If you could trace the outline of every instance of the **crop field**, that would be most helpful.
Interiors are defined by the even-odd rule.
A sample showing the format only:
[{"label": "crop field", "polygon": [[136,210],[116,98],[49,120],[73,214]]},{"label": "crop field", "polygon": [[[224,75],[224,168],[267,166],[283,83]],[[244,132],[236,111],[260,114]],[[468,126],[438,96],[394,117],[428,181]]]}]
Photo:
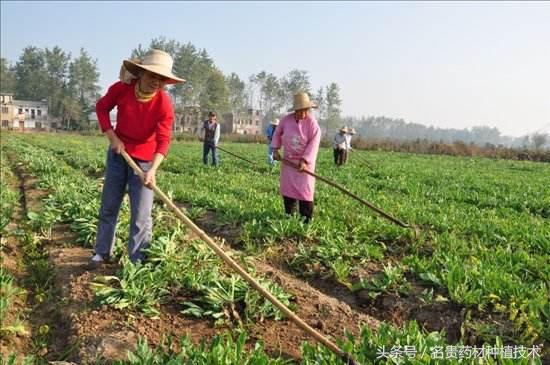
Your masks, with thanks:
[{"label": "crop field", "polygon": [[[266,144],[223,143],[219,146],[256,163],[251,164],[220,151],[220,167],[203,166],[201,143],[174,141],[157,175],[157,185],[202,229],[276,297],[310,325],[348,352],[361,364],[550,364],[550,166],[544,163],[368,151],[353,151],[346,166],[334,166],[331,149],[320,149],[316,173],[335,182],[402,221],[419,228],[420,234],[395,224],[331,186],[317,180],[313,221],[306,226],[299,218],[285,216],[279,190],[279,168],[267,165]],[[145,264],[132,265],[125,252],[128,237],[129,207],[126,200],[119,216],[114,262],[96,271],[88,271],[86,265],[93,252],[107,146],[105,137],[58,134],[31,134],[1,133],[1,231],[2,235],[1,298],[1,364],[30,364],[61,360],[84,364],[345,364],[342,360],[307,335],[219,259],[216,254],[159,201],[155,201],[153,241]]]}]

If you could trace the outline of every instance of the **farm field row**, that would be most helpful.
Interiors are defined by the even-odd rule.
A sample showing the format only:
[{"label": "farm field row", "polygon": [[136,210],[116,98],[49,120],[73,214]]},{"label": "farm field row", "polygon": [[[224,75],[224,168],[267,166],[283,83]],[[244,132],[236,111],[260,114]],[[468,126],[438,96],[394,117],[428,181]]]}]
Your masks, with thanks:
[{"label": "farm field row", "polygon": [[[158,177],[158,185],[177,202],[186,205],[191,218],[209,221],[235,250],[273,265],[322,288],[330,295],[360,297],[352,307],[373,315],[377,306],[391,299],[397,303],[412,306],[393,325],[416,319],[422,324],[421,314],[432,313],[441,308],[458,317],[454,327],[427,328],[456,333],[446,341],[473,345],[485,343],[548,344],[550,311],[548,301],[550,230],[548,223],[550,198],[545,185],[550,169],[547,165],[534,163],[355,151],[346,166],[339,168],[333,165],[330,150],[321,150],[317,173],[336,181],[402,220],[423,228],[418,240],[411,231],[394,225],[330,187],[317,182],[315,217],[311,225],[285,217],[278,191],[278,168],[270,169],[265,162],[265,145],[223,144],[224,148],[258,163],[254,167],[221,152],[222,162],[219,168],[201,165],[201,144],[174,142]],[[211,318],[225,324],[281,318],[277,312],[220,265],[220,261],[195,242],[180,246],[187,231],[159,206],[155,210],[155,235],[151,256],[155,266],[135,267],[122,259],[119,273],[95,281],[95,293],[99,300],[120,310],[140,311],[154,317],[159,315],[159,301],[177,292],[195,293],[183,303],[182,315]],[[107,146],[103,138],[44,134],[24,135],[2,135],[3,155],[8,151],[40,180],[43,187],[50,191],[42,212],[33,217],[38,231],[46,235],[49,226],[60,222],[70,224],[80,244],[90,247],[94,238],[102,170]],[[399,342],[399,337],[416,332],[417,341],[427,341],[428,337],[409,324],[399,330],[383,326],[376,336],[367,327],[353,351],[361,359],[374,359],[376,346]],[[326,351],[305,346],[302,360],[330,357]],[[117,246],[123,252],[128,212],[126,207],[122,216]],[[267,279],[266,283],[281,299],[291,303],[292,295]],[[212,300],[229,290],[233,296],[226,301]],[[244,303],[244,309],[232,307],[229,303]],[[140,289],[131,284],[138,276],[140,284]],[[193,262],[208,263],[198,269]],[[432,340],[443,345],[443,339]],[[370,169],[363,163],[368,158]]]}]

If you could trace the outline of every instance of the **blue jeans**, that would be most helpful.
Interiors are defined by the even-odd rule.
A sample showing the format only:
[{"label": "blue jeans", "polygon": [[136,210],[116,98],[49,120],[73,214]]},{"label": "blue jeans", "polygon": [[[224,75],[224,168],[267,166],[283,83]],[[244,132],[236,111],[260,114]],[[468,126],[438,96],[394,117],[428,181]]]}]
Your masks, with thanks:
[{"label": "blue jeans", "polygon": [[270,146],[272,145],[268,145],[268,163],[275,166],[276,162],[273,158],[273,153],[274,149]]},{"label": "blue jeans", "polygon": [[212,143],[204,143],[203,146],[203,162],[206,166],[208,163],[208,154],[211,149],[212,152],[212,165],[217,167],[218,163],[217,150],[216,146]]},{"label": "blue jeans", "polygon": [[[151,214],[153,202],[154,192],[143,185],[140,178],[127,163],[122,156],[113,152],[109,146],[107,157],[105,179],[103,188],[95,248],[95,252],[105,258],[112,256],[114,247],[116,226],[119,212],[127,186],[130,202],[131,217],[130,224],[130,232],[128,246],[129,257],[132,262],[145,259],[143,251],[149,246],[152,236],[152,221]],[[153,162],[135,160],[142,170],[148,171]]]}]

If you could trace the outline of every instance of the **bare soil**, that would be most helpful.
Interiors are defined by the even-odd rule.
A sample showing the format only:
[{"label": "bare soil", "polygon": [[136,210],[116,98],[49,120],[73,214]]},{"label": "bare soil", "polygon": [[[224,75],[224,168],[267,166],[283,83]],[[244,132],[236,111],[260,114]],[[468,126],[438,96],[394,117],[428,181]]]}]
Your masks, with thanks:
[{"label": "bare soil", "polygon": [[[232,329],[226,326],[216,326],[212,320],[189,317],[180,313],[183,301],[189,299],[190,293],[177,293],[160,307],[160,318],[152,319],[141,313],[122,311],[100,304],[95,300],[90,284],[96,275],[115,275],[119,268],[118,264],[108,264],[93,272],[88,271],[87,265],[93,249],[78,246],[67,225],[56,225],[45,247],[49,253],[49,262],[55,274],[53,288],[57,298],[40,306],[29,317],[33,333],[43,324],[49,324],[50,332],[47,352],[42,355],[50,361],[66,360],[81,364],[93,363],[101,359],[106,364],[126,358],[128,350],[133,350],[139,337],[145,338],[150,345],[157,346],[168,337],[176,339],[188,335],[195,344]],[[344,329],[356,335],[363,325],[376,329],[382,319],[399,325],[408,320],[415,319],[428,330],[445,330],[449,343],[458,342],[465,314],[463,308],[451,302],[423,303],[418,296],[427,286],[408,278],[412,285],[408,296],[384,293],[373,300],[365,290],[353,293],[348,288],[331,278],[323,278],[319,275],[299,278],[287,263],[295,250],[295,244],[287,241],[260,258],[252,259],[258,274],[270,278],[294,296],[293,302],[297,315],[329,338],[343,337]],[[293,359],[300,359],[300,343],[314,340],[289,320],[266,320],[244,325],[249,334],[249,347],[259,340],[264,342],[266,351],[272,355]],[[209,211],[195,222],[217,241],[224,240],[233,248],[232,255],[240,255],[239,228],[231,225],[218,225],[215,212]],[[15,220],[22,220],[28,209],[38,210],[47,192],[36,188],[35,179],[25,174],[20,165],[17,170],[22,194],[22,202]],[[15,253],[5,258],[4,265],[20,277],[27,275],[17,263],[18,250],[16,241],[9,240],[5,252]],[[30,338],[21,338],[6,344],[2,341],[2,353],[8,348],[23,354],[30,350]],[[372,264],[359,274],[366,277],[380,273],[380,265]],[[198,239],[191,231],[186,239]],[[27,303],[21,302],[16,305],[23,310]]]},{"label": "bare soil", "polygon": [[[431,286],[419,282],[413,277],[408,275],[407,280],[411,286],[408,294],[388,293],[382,293],[374,299],[370,298],[369,291],[365,289],[354,292],[327,273],[327,269],[321,266],[314,266],[306,268],[311,274],[296,273],[288,264],[292,259],[296,251],[296,243],[290,241],[280,243],[278,247],[270,247],[266,249],[270,252],[263,255],[263,265],[267,265],[270,269],[289,277],[300,276],[299,282],[310,287],[340,303],[344,303],[355,313],[359,313],[374,319],[374,322],[386,321],[400,327],[407,321],[416,320],[426,331],[445,331],[447,343],[457,343],[461,338],[461,329],[465,319],[466,312],[465,308],[451,301],[438,301],[425,302],[420,299],[420,294],[426,289],[433,289]],[[214,211],[208,210],[195,222],[207,233],[224,239],[232,248],[239,249],[243,246],[239,241],[240,231],[239,227],[219,224]],[[361,278],[368,279],[380,274],[382,267],[381,263],[371,262],[359,271],[353,273],[352,281],[357,281]],[[388,261],[400,261],[405,253],[406,242],[385,242],[388,249]],[[463,339],[468,343],[481,345],[483,341],[472,333],[467,333],[468,337]],[[442,290],[434,289],[434,297],[439,294],[442,298],[448,295]],[[473,317],[486,317],[486,315],[474,311]],[[186,209],[191,207],[187,204],[179,204]]]},{"label": "bare soil", "polygon": [[[169,336],[175,339],[185,335],[190,337],[195,344],[231,329],[225,326],[217,327],[211,319],[199,319],[181,314],[183,298],[175,296],[161,306],[161,317],[154,320],[141,313],[123,312],[96,302],[90,284],[96,275],[114,275],[119,268],[118,264],[108,264],[93,272],[88,271],[87,265],[93,249],[77,245],[68,225],[58,224],[53,228],[51,237],[44,241],[44,248],[49,252],[49,263],[55,275],[50,298],[46,303],[36,306],[28,316],[34,336],[40,326],[47,324],[49,328],[48,347],[41,355],[51,361],[66,360],[81,364],[91,363],[101,359],[107,363],[126,358],[127,351],[135,348],[139,336],[144,337],[150,345],[156,346]],[[257,262],[257,272],[272,279],[294,296],[293,303],[299,316],[318,331],[332,338],[342,337],[345,329],[357,335],[362,325],[377,327],[378,321],[360,311],[354,310],[346,303],[323,293],[305,282],[264,262]],[[299,359],[301,341],[313,341],[308,335],[289,320],[265,320],[261,323],[249,323],[244,325],[249,333],[249,345],[253,346],[257,339],[263,341],[267,352],[275,356]],[[42,200],[48,192],[36,188],[36,180],[26,174],[21,166],[17,166],[22,195],[21,212],[15,219],[22,220],[28,210],[40,210]],[[27,355],[30,350],[29,340],[10,343],[10,350]],[[26,275],[10,258],[5,263],[18,275]],[[13,242],[9,249],[17,251],[17,242]],[[20,303],[22,307],[30,303]],[[179,293],[181,297],[189,294]],[[196,238],[190,235],[189,239]]]},{"label": "bare soil", "polygon": [[[9,188],[21,192],[19,201],[15,208],[12,220],[6,227],[7,235],[0,238],[2,247],[0,263],[3,269],[13,276],[15,280],[15,285],[19,288],[23,288],[23,281],[27,274],[22,266],[22,254],[18,240],[13,233],[18,229],[17,223],[26,211],[26,202],[24,192],[24,185],[20,168],[13,171],[17,177],[17,181],[7,181]],[[18,354],[17,361],[20,361],[25,351],[30,345],[30,333],[26,334],[8,335],[0,337],[0,354],[7,354],[14,353]],[[28,321],[24,320],[27,313],[27,294],[15,297],[7,312],[2,320],[2,324],[10,324],[19,318],[26,329],[29,325]]]}]

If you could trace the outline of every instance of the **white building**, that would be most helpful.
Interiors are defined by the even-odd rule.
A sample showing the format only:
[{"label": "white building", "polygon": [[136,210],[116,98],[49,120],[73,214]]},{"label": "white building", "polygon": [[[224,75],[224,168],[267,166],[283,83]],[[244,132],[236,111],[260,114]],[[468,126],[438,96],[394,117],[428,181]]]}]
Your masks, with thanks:
[{"label": "white building", "polygon": [[1,94],[1,129],[26,130],[48,130],[51,128],[50,121],[48,117],[48,103],[46,100],[38,101],[30,101],[13,99],[13,95],[9,94]]},{"label": "white building", "polygon": [[223,123],[221,124],[221,128],[222,133],[232,133],[250,135],[259,135],[262,131],[262,121],[261,123],[262,115],[261,110],[253,109],[248,109],[246,112],[228,113],[223,115]]}]

